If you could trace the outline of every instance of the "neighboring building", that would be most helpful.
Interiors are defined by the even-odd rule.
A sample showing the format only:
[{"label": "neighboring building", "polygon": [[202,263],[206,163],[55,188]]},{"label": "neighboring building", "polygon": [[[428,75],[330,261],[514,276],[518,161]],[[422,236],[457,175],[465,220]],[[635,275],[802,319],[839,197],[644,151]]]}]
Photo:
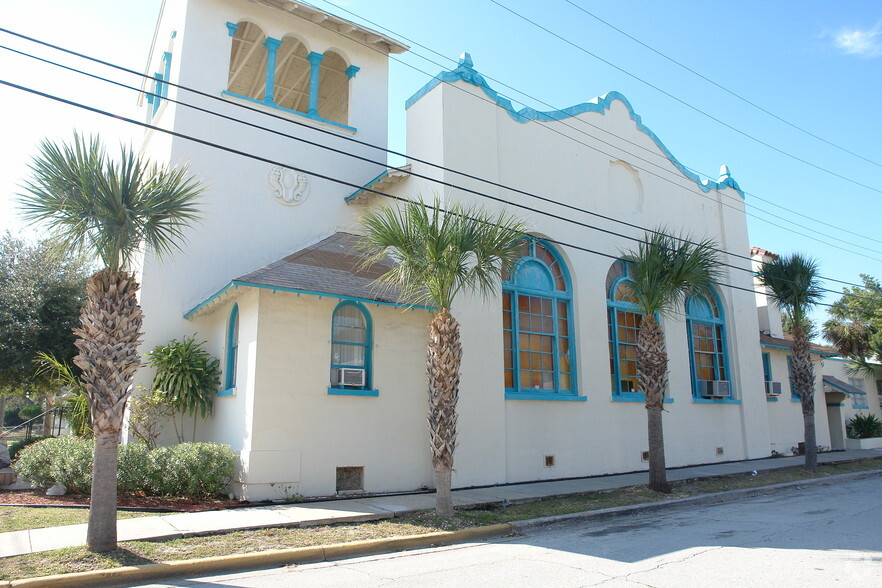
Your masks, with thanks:
[{"label": "neighboring building", "polygon": [[[363,144],[386,146],[388,54],[408,49],[395,40],[305,5],[283,0],[170,0],[163,6],[149,68],[158,78],[144,114],[154,124],[311,172],[301,173],[153,131],[145,136],[144,151],[158,161],[185,163],[208,184],[203,222],[187,231],[188,245],[171,262],[147,254],[142,267],[145,349],[195,332],[224,366],[224,388],[215,400],[213,416],[199,424],[197,438],[229,443],[242,458],[235,493],[246,499],[276,498],[295,491],[308,496],[420,489],[432,484],[426,425],[425,347],[429,312],[407,306],[372,282],[387,266],[360,267],[355,245],[359,216],[388,200],[371,189],[402,197],[474,202],[493,209],[500,205],[468,191],[484,192],[512,203],[507,210],[525,218],[535,238],[524,244],[522,260],[491,300],[465,298],[452,310],[462,325],[463,357],[454,488],[634,471],[646,468],[646,412],[635,382],[634,338],[640,319],[630,301],[627,264],[619,260],[643,232],[564,207],[569,206],[646,227],[666,226],[699,237],[712,237],[727,252],[749,251],[743,194],[725,167],[719,181],[702,181],[675,159],[622,95],[615,93],[557,112],[517,111],[489,87],[466,54],[455,70],[441,73],[407,102],[408,165],[394,170],[294,140],[286,133],[380,162],[386,155]],[[669,406],[664,418],[667,464],[675,466],[764,457],[800,440],[790,413],[777,415],[778,407],[799,407],[784,395],[776,404],[767,398],[749,260],[729,255],[721,286],[710,298],[690,297],[679,316],[663,317],[670,360]],[[171,103],[170,97],[280,132],[271,133]],[[448,171],[456,170],[553,200],[545,202]],[[516,203],[578,220],[581,226],[516,207]],[[168,80],[224,99],[217,101],[162,84]],[[786,370],[776,349],[770,364],[776,379]],[[144,370],[138,383],[148,385],[151,374]],[[426,177],[463,187],[443,187]]]},{"label": "neighboring building", "polygon": [[[810,349],[814,359],[816,380],[815,395],[815,420],[817,445],[827,449],[846,449],[845,423],[858,412],[871,413],[882,419],[882,378],[851,373],[847,368],[848,360],[839,356],[835,348],[813,344]],[[768,406],[771,446],[772,450],[779,453],[788,453],[804,439],[804,426],[800,398],[791,385],[792,337],[783,331],[781,312],[770,299],[765,288],[755,281],[756,295],[764,376]],[[776,259],[778,255],[753,246],[751,252],[754,268],[758,270],[762,263]]]}]

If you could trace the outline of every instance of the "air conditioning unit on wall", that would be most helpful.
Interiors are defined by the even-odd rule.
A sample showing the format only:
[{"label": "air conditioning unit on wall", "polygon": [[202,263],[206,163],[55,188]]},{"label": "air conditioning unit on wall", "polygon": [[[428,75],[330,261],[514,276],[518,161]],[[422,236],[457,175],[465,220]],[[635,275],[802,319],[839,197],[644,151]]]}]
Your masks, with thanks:
[{"label": "air conditioning unit on wall", "polygon": [[333,385],[338,386],[361,387],[365,386],[366,374],[366,370],[358,368],[338,368],[334,370],[334,378]]},{"label": "air conditioning unit on wall", "polygon": [[709,381],[699,381],[701,396],[705,398],[731,398],[731,391],[730,382],[726,380],[713,380]]},{"label": "air conditioning unit on wall", "polygon": [[767,381],[765,383],[765,392],[767,396],[780,396],[782,393],[782,386],[781,382]]}]

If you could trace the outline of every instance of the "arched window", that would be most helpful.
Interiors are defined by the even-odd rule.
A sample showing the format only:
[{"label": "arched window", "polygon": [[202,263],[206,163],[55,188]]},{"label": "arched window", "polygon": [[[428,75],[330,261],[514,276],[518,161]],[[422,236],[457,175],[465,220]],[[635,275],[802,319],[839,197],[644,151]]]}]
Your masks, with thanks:
[{"label": "arched window", "polygon": [[529,238],[522,247],[521,257],[510,274],[504,275],[502,288],[504,357],[504,384],[507,398],[544,399],[585,399],[577,396],[571,303],[572,295],[565,266],[551,246]]},{"label": "arched window", "polygon": [[693,396],[697,399],[727,399],[732,397],[732,388],[728,380],[729,372],[727,358],[725,322],[716,293],[709,296],[697,295],[689,296],[686,300],[686,318],[690,357],[690,367],[693,385]]},{"label": "arched window", "polygon": [[349,86],[360,68],[346,63],[342,56],[330,50],[323,54],[309,51],[304,42],[288,34],[281,40],[266,36],[258,26],[246,21],[237,23],[226,22],[228,33],[232,40],[228,81],[226,94],[325,122],[354,131],[348,124]]},{"label": "arched window", "polygon": [[330,375],[331,384],[328,393],[344,394],[362,391],[377,395],[371,388],[372,381],[371,366],[372,336],[370,315],[362,304],[351,301],[344,301],[339,304],[333,314],[332,325]]},{"label": "arched window", "polygon": [[638,391],[637,362],[637,338],[642,322],[642,315],[637,307],[632,288],[632,282],[629,275],[629,263],[624,260],[617,260],[610,268],[606,281],[611,388],[614,399],[625,400],[644,400],[644,395]]},{"label": "arched window", "polygon": [[228,322],[227,337],[224,388],[228,391],[232,390],[236,387],[237,379],[238,348],[239,342],[239,320],[238,305],[234,304],[231,310]]},{"label": "arched window", "polygon": [[267,60],[267,37],[257,25],[249,22],[241,22],[235,25],[228,23],[228,29],[232,38],[232,42],[228,82],[228,89],[230,93],[263,102],[266,98]]}]

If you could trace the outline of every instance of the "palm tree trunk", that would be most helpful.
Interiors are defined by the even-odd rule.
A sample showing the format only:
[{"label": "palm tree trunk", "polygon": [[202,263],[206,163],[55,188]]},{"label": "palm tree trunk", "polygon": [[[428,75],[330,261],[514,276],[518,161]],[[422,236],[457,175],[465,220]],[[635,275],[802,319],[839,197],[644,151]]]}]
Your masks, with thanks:
[{"label": "palm tree trunk", "polygon": [[457,403],[462,349],[460,341],[459,324],[445,308],[430,323],[430,336],[427,348],[427,367],[429,402],[428,420],[433,469],[436,492],[436,514],[443,516],[453,516],[453,510],[451,490],[451,475],[453,467],[453,455],[457,440],[456,424],[457,420],[456,407]]},{"label": "palm tree trunk", "polygon": [[56,400],[56,396],[54,392],[46,392],[45,401],[45,410],[48,411],[44,416],[43,425],[43,436],[46,437],[52,436],[55,422],[54,419],[54,411]]},{"label": "palm tree trunk", "polygon": [[804,425],[805,459],[805,468],[813,473],[817,468],[817,451],[815,421],[814,392],[815,385],[814,368],[810,354],[810,343],[806,333],[801,329],[794,329],[793,358],[792,364],[794,384],[799,395],[802,409]]},{"label": "palm tree trunk", "polygon": [[126,402],[129,396],[133,377],[141,362],[138,350],[141,333],[142,315],[136,296],[139,284],[127,273],[104,270],[91,278],[87,285],[87,300],[81,312],[81,326],[74,330],[78,354],[73,361],[82,371],[82,380],[89,400],[95,444],[91,501],[87,534],[88,549],[94,552],[109,551],[117,547],[116,516],[116,495],[117,451]]},{"label": "palm tree trunk", "polygon": [[668,363],[664,335],[660,325],[653,314],[643,316],[637,342],[637,366],[639,387],[644,394],[647,417],[649,456],[649,488],[661,492],[670,492],[670,487],[667,483],[666,476],[665,456],[662,415],[664,396],[667,387]]}]

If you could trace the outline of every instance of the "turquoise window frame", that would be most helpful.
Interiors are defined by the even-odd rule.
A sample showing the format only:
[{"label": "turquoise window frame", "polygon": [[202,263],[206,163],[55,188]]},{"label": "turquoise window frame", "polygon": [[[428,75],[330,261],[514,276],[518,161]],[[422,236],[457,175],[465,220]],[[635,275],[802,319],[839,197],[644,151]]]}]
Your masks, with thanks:
[{"label": "turquoise window frame", "polygon": [[151,118],[155,116],[162,102],[168,96],[168,81],[170,81],[170,73],[172,54],[169,52],[164,52],[161,61],[162,73],[154,73],[153,92],[146,92],[147,101],[152,107],[150,113]]},{"label": "turquoise window frame", "polygon": [[[852,393],[852,409],[869,409],[869,405],[868,394],[865,387],[866,383],[861,379],[863,392],[859,393]],[[857,389],[858,387],[855,383],[856,379],[854,378],[849,378],[849,384]]]},{"label": "turquoise window frame", "polygon": [[793,373],[793,355],[787,355],[788,381],[790,389],[792,402],[800,402],[800,396],[796,389],[794,384]]},{"label": "turquoise window frame", "polygon": [[[308,53],[307,59],[310,63],[310,77],[308,105],[308,112],[302,112],[280,106],[274,101],[276,59],[277,49],[283,44],[281,40],[266,36],[264,44],[267,50],[266,75],[265,80],[264,99],[260,100],[225,90],[220,94],[261,105],[316,121],[331,125],[353,132],[357,132],[357,128],[322,118],[318,114],[319,85],[320,83],[319,66],[325,55],[313,52]],[[239,27],[239,23],[226,22],[225,27],[228,36],[232,39]],[[344,72],[350,82],[361,68],[350,64]]]},{"label": "turquoise window frame", "polygon": [[[731,389],[734,393],[735,388],[730,367],[725,315],[721,300],[716,291],[712,291],[706,294],[693,294],[685,299],[685,310],[691,382],[692,386],[692,402],[697,403],[722,404],[740,404],[741,400],[734,397],[726,398],[705,398],[701,396],[696,366],[696,352],[694,348],[694,331],[697,326],[710,326],[714,334],[715,347],[713,368],[714,374],[714,380],[729,380]],[[710,313],[703,312],[699,314],[696,310],[698,304],[711,311]],[[712,313],[713,306],[716,306],[716,316]]]},{"label": "turquoise window frame", "polygon": [[[503,367],[503,383],[506,400],[541,400],[586,401],[586,397],[578,395],[578,378],[576,360],[576,334],[573,327],[572,284],[567,266],[559,252],[546,241],[530,237],[526,241],[526,254],[521,257],[502,284],[503,295],[508,294],[510,298],[511,329],[507,329],[503,323],[503,338],[511,344],[512,387],[505,385],[505,363]],[[521,335],[552,336],[551,354],[552,366],[550,370],[532,370],[552,373],[553,387],[549,389],[529,388],[521,387],[521,353],[532,353],[520,347]],[[539,315],[529,312],[521,312],[519,297],[550,300],[551,315]],[[550,317],[553,327],[551,332],[522,329],[520,314],[531,317]],[[537,246],[544,248],[551,256],[561,272],[564,290],[557,289],[554,276],[547,264],[536,256]],[[566,335],[561,335],[559,303],[566,308]],[[570,389],[562,390],[560,381],[562,373],[569,373]],[[561,372],[560,355],[568,356],[570,372]],[[568,353],[560,354],[560,343],[564,337],[568,338]]]},{"label": "turquoise window frame", "polygon": [[[764,382],[769,382],[773,381],[772,374],[771,362],[771,358],[770,353],[766,352],[762,352],[762,361]],[[767,402],[777,402],[779,398],[772,396],[766,396]]]},{"label": "turquoise window frame", "polygon": [[227,325],[225,366],[224,381],[224,389],[217,394],[223,396],[229,395],[233,395],[236,388],[237,383],[239,336],[239,313],[238,304],[234,304],[229,314]]},{"label": "turquoise window frame", "polygon": [[[376,397],[380,392],[372,387],[373,379],[373,371],[372,367],[373,355],[372,351],[373,343],[373,328],[371,315],[367,308],[359,302],[352,300],[343,300],[335,307],[331,319],[331,356],[329,374],[335,369],[344,368],[365,369],[365,385],[360,387],[336,386],[332,384],[328,386],[328,395],[349,396],[361,396]],[[335,326],[335,320],[340,309],[351,307],[358,310],[364,322],[365,334],[365,340],[364,344],[335,340],[334,336]],[[348,345],[364,347],[364,357],[363,364],[358,366],[333,363],[333,349],[335,345]]]},{"label": "turquoise window frame", "polygon": [[619,331],[618,312],[625,312],[642,316],[636,304],[615,299],[615,294],[619,286],[623,283],[634,283],[629,274],[630,263],[624,259],[615,261],[611,268],[610,273],[615,269],[616,264],[621,264],[621,275],[613,280],[606,293],[610,360],[611,391],[613,400],[620,401],[645,402],[645,393],[635,391],[622,390],[622,385]]}]

